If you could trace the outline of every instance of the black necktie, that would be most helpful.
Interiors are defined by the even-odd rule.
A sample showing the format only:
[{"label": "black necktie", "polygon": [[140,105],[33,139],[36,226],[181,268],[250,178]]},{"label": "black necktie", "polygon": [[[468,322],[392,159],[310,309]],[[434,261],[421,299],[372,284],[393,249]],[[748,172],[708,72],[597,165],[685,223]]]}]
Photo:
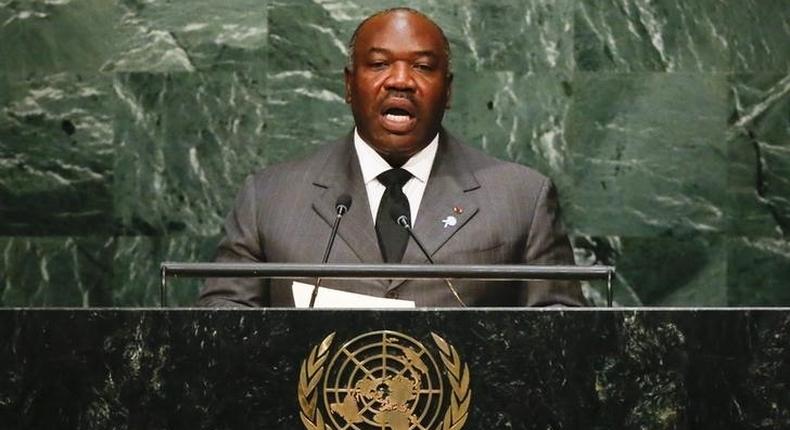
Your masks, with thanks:
[{"label": "black necktie", "polygon": [[410,208],[408,200],[402,190],[403,186],[412,176],[409,172],[400,168],[386,171],[378,176],[378,180],[386,187],[379,206],[376,219],[376,229],[380,248],[385,262],[401,262],[409,236],[407,231],[392,218],[393,208],[397,208],[397,213],[406,215],[410,217]]}]

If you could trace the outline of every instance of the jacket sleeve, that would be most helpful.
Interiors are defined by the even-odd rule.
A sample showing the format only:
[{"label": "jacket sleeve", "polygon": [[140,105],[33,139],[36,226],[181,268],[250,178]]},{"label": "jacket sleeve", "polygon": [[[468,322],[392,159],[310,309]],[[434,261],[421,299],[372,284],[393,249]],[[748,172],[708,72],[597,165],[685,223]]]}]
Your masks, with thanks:
[{"label": "jacket sleeve", "polygon": [[[557,190],[551,180],[546,178],[541,187],[530,224],[524,258],[526,264],[535,265],[575,265],[573,251],[561,218]],[[584,298],[578,281],[568,281],[530,281],[527,288],[523,290],[521,302],[529,306],[586,306],[588,302]]]},{"label": "jacket sleeve", "polygon": [[[214,262],[242,263],[249,262],[266,262],[262,244],[262,236],[259,230],[259,197],[256,191],[255,177],[251,175],[246,178],[244,185],[236,197],[234,206],[225,221],[223,229],[224,235],[219,244]],[[265,306],[268,302],[268,295],[263,280],[252,278],[208,278],[201,290],[198,302],[198,306],[213,307],[246,307]]]}]

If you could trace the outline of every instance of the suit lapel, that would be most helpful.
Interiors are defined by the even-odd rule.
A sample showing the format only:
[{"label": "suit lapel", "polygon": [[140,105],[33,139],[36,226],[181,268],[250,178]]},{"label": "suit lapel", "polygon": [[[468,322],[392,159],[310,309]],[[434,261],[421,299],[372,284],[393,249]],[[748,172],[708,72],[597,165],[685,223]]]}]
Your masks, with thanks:
[{"label": "suit lapel", "polygon": [[[428,253],[432,256],[440,249],[460,230],[467,227],[479,209],[476,199],[468,192],[481,187],[458,153],[457,143],[442,130],[440,144],[429,180],[418,211],[414,232],[417,238],[421,240]],[[427,259],[414,241],[409,239],[402,263],[421,264],[428,263]],[[389,289],[396,288],[402,284],[403,279],[390,282]]]},{"label": "suit lapel", "polygon": [[[414,232],[432,256],[449,242],[453,236],[463,228],[468,228],[479,209],[477,201],[469,192],[481,187],[459,153],[458,144],[443,130],[440,135],[440,142],[430,177],[420,205]],[[326,223],[330,229],[335,219],[335,205],[337,197],[345,192],[353,198],[349,212],[345,215],[338,231],[338,237],[346,243],[361,263],[383,263],[370,211],[370,207],[359,164],[353,145],[353,133],[342,140],[334,144],[329,152],[324,167],[317,173],[313,182],[316,188],[316,195],[313,202],[313,208]],[[423,264],[429,262],[414,241],[409,239],[402,263]],[[404,280],[387,281],[381,280],[381,284],[391,290],[403,284]]]},{"label": "suit lapel", "polygon": [[346,243],[361,263],[383,263],[370,211],[367,194],[363,181],[356,153],[353,147],[353,135],[349,135],[342,141],[335,144],[327,159],[325,166],[317,175],[313,183],[316,187],[317,195],[313,203],[313,208],[324,220],[331,227],[335,219],[335,206],[336,200],[342,193],[348,193],[352,198],[352,203],[348,213],[344,216],[338,231],[338,237]]}]

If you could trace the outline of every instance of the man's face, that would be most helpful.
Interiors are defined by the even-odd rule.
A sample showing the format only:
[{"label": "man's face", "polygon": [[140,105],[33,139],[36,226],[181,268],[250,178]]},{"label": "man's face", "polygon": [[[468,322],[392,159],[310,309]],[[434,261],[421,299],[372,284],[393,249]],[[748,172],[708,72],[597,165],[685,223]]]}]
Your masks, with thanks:
[{"label": "man's face", "polygon": [[448,106],[452,79],[441,33],[435,25],[420,15],[399,11],[375,17],[365,24],[358,32],[352,70],[345,70],[346,102],[350,103],[359,135],[391,164],[398,166],[425,147],[439,130],[444,111]]}]

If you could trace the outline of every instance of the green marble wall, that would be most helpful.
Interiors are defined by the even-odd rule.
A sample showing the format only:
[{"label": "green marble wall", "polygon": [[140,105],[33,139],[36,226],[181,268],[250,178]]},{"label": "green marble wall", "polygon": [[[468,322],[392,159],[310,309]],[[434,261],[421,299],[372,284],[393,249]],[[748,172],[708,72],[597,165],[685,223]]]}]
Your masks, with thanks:
[{"label": "green marble wall", "polygon": [[[342,73],[348,37],[358,21],[374,10],[403,3],[389,1],[275,0],[13,0],[0,4],[0,306],[144,306],[157,304],[158,265],[161,260],[210,260],[224,214],[243,177],[254,168],[308,153],[327,137],[336,137],[351,128],[351,116],[342,99]],[[616,300],[626,305],[790,305],[790,50],[790,7],[785,0],[523,0],[461,0],[453,2],[421,0],[407,3],[433,16],[451,38],[456,76],[453,105],[445,125],[472,144],[494,155],[537,167],[557,181],[580,263],[606,263],[618,266]],[[194,282],[176,281],[170,303],[190,304],[198,286]],[[594,287],[587,292],[600,300]]]}]

